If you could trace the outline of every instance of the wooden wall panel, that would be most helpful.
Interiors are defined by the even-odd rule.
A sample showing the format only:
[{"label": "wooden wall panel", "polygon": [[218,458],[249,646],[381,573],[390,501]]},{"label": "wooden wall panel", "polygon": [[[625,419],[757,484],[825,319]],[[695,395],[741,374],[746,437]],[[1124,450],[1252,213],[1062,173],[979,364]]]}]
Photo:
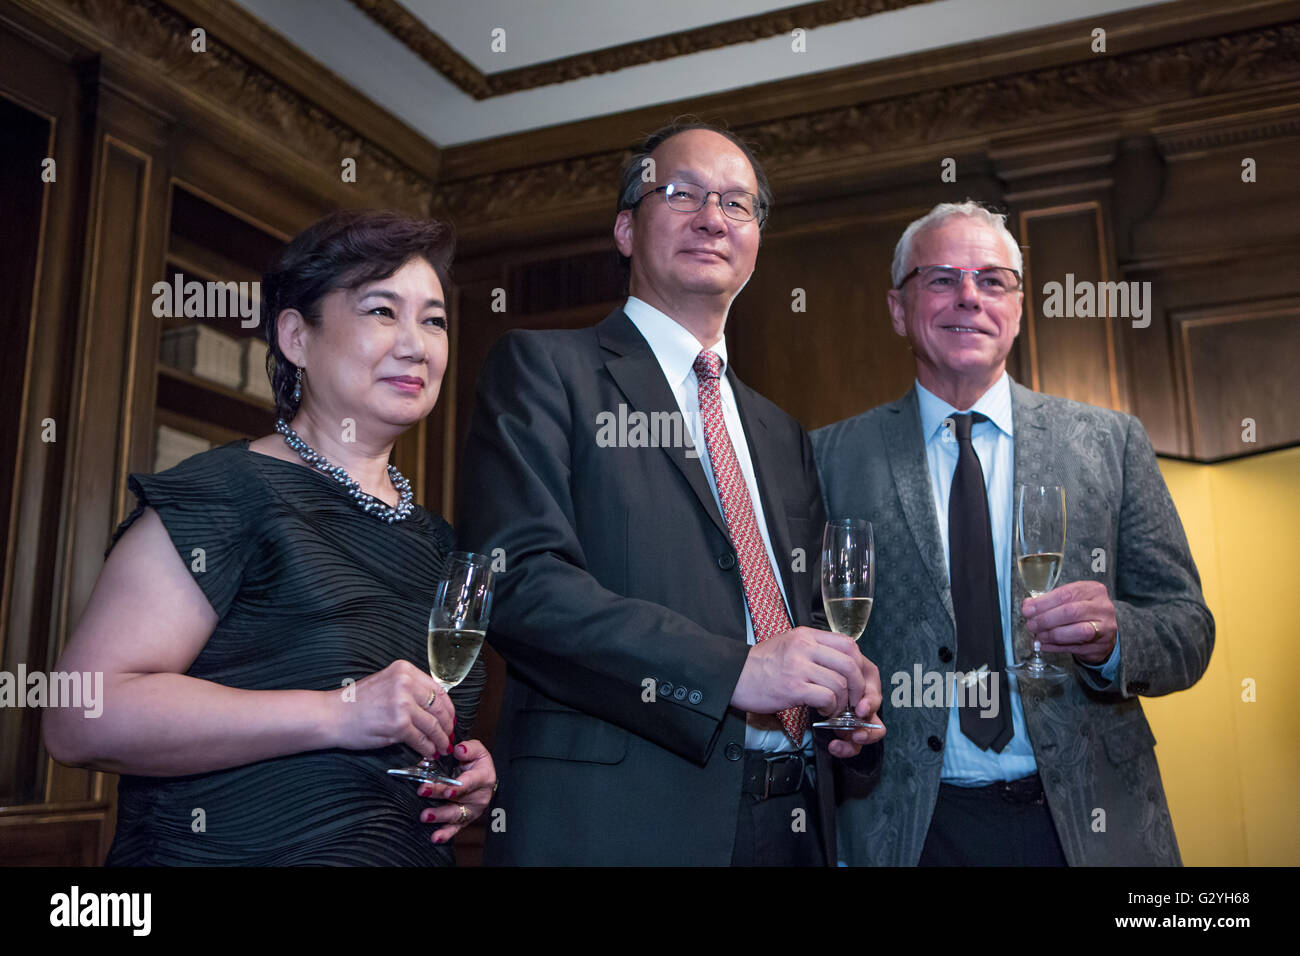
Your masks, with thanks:
[{"label": "wooden wall panel", "polygon": [[[836,421],[898,397],[911,385],[916,370],[906,341],[893,332],[886,302],[893,248],[908,218],[895,214],[863,222],[832,222],[822,227],[778,232],[764,239],[754,276],[734,304],[727,325],[727,345],[732,366],[741,379],[812,429]],[[792,310],[801,289],[806,312]]]},{"label": "wooden wall panel", "polygon": [[1300,407],[1300,375],[1296,375],[1296,358],[1300,355],[1300,296],[1287,299],[1245,303],[1173,313],[1188,404],[1192,455],[1201,460],[1212,460],[1285,446],[1300,440],[1300,429],[1295,420]]},{"label": "wooden wall panel", "polygon": [[[1019,221],[1026,262],[1026,292],[1021,336],[1031,374],[1026,384],[1037,390],[1103,407],[1124,408],[1119,391],[1118,370],[1115,355],[1115,326],[1121,319],[1103,314],[1086,317],[1045,313],[1044,302],[1049,282],[1062,286],[1060,297],[1073,306],[1072,290],[1080,283],[1096,284],[1110,281],[1102,208],[1097,201],[1020,211]],[[1097,313],[1106,308],[1098,302]]]},{"label": "wooden wall panel", "polygon": [[[1234,116],[1223,128],[1182,124],[1156,129],[1165,177],[1160,203],[1132,228],[1130,249],[1120,262],[1126,279],[1151,281],[1155,299],[1151,326],[1140,330],[1122,322],[1118,331],[1132,381],[1132,410],[1147,427],[1157,451],[1174,456],[1215,458],[1222,454],[1194,448],[1193,434],[1209,432],[1228,436],[1218,425],[1195,419],[1207,406],[1189,401],[1183,337],[1177,318],[1206,310],[1230,314],[1244,306],[1300,296],[1300,193],[1294,188],[1300,173],[1300,109],[1288,123],[1279,122],[1271,106]],[[1245,379],[1253,375],[1265,380],[1251,385],[1256,390],[1278,372],[1277,357],[1290,354],[1286,323],[1263,326],[1276,336],[1266,342],[1249,323],[1223,327],[1215,335],[1222,348],[1206,357],[1213,377]],[[1280,445],[1300,442],[1300,422],[1293,415],[1274,431]],[[1257,181],[1243,182],[1241,162],[1246,155],[1256,160]],[[1239,445],[1236,454],[1259,450],[1263,447]]]},{"label": "wooden wall panel", "polygon": [[[15,575],[22,577],[24,569],[14,565],[13,556],[17,542],[15,512],[21,509],[20,452],[28,425],[41,432],[41,422],[27,422],[24,390],[39,276],[42,222],[47,189],[41,182],[42,160],[51,154],[52,125],[49,119],[6,99],[0,99],[0,122],[6,135],[4,149],[10,160],[0,165],[0,200],[6,208],[4,229],[0,231],[0,285],[8,291],[0,300],[0,329],[6,346],[0,356],[0,474],[8,477],[0,505],[0,606],[8,615],[8,597]],[[9,711],[0,729],[0,805],[18,801],[29,794],[20,782],[33,778],[35,714],[23,711]],[[29,634],[17,634],[11,639],[0,629],[0,669],[13,673],[18,663],[26,660]]]},{"label": "wooden wall panel", "polygon": [[127,389],[130,361],[135,353],[141,292],[144,219],[151,158],[108,135],[100,141],[100,172],[91,236],[94,258],[90,272],[77,379],[80,391],[71,439],[74,443],[74,473],[67,533],[69,563],[65,614],[69,625],[78,619],[103,563],[102,551],[119,510],[116,463],[122,455],[127,436],[122,429],[120,399]]},{"label": "wooden wall panel", "polygon": [[[79,161],[84,153],[83,129],[73,120],[83,98],[76,75],[50,53],[0,29],[0,63],[5,69],[2,94],[20,107],[48,119],[51,126],[50,155],[56,162],[57,182],[41,185],[36,177],[28,180],[30,190],[38,190],[44,206],[37,248],[38,264],[28,316],[27,346],[23,356],[22,397],[18,409],[17,454],[10,490],[14,504],[7,534],[9,551],[3,603],[3,667],[12,673],[20,662],[43,667],[49,647],[52,624],[49,611],[55,600],[55,567],[59,550],[58,528],[62,498],[72,363],[80,257],[67,251],[81,228],[79,216],[88,179]],[[43,799],[38,715],[30,711],[0,710],[0,820],[8,806]],[[56,441],[44,441],[42,423],[48,417],[56,421]]]}]

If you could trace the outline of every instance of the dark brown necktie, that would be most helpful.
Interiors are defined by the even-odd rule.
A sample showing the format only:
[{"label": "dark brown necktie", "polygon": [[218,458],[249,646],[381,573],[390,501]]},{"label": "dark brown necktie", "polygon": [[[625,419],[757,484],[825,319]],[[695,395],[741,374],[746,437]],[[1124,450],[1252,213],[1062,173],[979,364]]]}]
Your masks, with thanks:
[{"label": "dark brown necktie", "polygon": [[987,680],[999,683],[997,716],[982,716],[977,686],[957,687],[961,731],[979,747],[1001,752],[1013,735],[1005,675],[1005,658],[995,556],[987,496],[981,464],[971,442],[972,424],[989,420],[979,412],[951,416],[958,447],[958,461],[951,487],[949,505],[949,563],[952,599],[957,633],[956,668],[966,676],[987,668]]}]

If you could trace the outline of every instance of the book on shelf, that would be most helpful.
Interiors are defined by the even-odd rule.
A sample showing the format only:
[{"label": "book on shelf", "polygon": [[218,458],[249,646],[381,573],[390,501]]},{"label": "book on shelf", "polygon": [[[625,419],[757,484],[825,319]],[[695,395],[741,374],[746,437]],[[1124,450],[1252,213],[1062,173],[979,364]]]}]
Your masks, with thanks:
[{"label": "book on shelf", "polygon": [[160,348],[160,360],[163,364],[234,389],[241,389],[244,378],[244,346],[242,341],[200,324],[195,324],[162,332]]},{"label": "book on shelf", "polygon": [[161,424],[156,426],[153,469],[155,473],[166,470],[194,455],[210,449],[211,443],[198,436]]},{"label": "book on shelf", "polygon": [[268,402],[274,402],[274,394],[269,377],[266,372],[266,363],[268,347],[264,340],[255,338],[245,339],[245,370],[243,392]]}]

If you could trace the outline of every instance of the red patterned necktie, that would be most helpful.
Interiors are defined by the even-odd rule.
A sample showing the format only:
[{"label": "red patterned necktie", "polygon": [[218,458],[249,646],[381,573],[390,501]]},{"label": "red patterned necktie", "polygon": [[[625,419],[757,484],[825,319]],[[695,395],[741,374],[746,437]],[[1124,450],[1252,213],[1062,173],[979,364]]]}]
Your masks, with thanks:
[{"label": "red patterned necktie", "polygon": [[[726,526],[737,555],[744,593],[757,643],[790,629],[791,622],[779,590],[757,522],[744,475],[740,468],[725,424],[720,392],[721,358],[706,349],[697,356],[693,366],[698,379],[699,405],[710,460]],[[799,748],[808,725],[808,709],[802,705],[778,712],[778,716],[790,740]]]}]

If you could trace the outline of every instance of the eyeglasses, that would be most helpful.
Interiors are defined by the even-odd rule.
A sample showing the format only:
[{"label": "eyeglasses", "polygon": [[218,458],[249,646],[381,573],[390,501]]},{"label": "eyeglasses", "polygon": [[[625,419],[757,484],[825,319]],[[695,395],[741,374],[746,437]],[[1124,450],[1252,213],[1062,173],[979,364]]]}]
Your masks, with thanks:
[{"label": "eyeglasses", "polygon": [[676,211],[690,213],[699,211],[705,205],[710,195],[717,195],[720,211],[729,218],[741,222],[749,222],[758,218],[760,229],[767,219],[767,204],[753,194],[742,190],[731,190],[723,192],[706,190],[703,186],[688,182],[674,182],[649,190],[627,208],[635,208],[644,200],[654,193],[663,193],[668,206]]},{"label": "eyeglasses", "polygon": [[899,282],[896,288],[900,289],[913,277],[919,275],[922,286],[926,291],[936,294],[952,294],[962,286],[965,272],[974,275],[977,290],[985,296],[996,297],[1021,290],[1021,274],[1015,270],[1005,267],[963,268],[946,265],[917,266]]}]

